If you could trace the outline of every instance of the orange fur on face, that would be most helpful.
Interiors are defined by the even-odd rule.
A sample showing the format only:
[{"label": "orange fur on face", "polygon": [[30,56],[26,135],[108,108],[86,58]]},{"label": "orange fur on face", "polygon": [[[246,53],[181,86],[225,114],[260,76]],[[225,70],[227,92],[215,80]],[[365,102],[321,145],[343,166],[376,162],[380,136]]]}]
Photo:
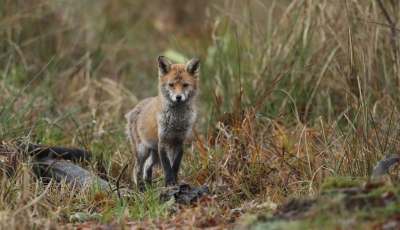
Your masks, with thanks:
[{"label": "orange fur on face", "polygon": [[196,99],[196,95],[198,84],[198,77],[190,75],[185,69],[185,65],[181,64],[175,64],[177,65],[172,65],[171,70],[167,74],[159,76],[159,95],[163,95],[163,98],[166,99],[170,98],[173,102],[175,100],[174,96],[181,95],[183,101],[190,99],[193,101]]}]

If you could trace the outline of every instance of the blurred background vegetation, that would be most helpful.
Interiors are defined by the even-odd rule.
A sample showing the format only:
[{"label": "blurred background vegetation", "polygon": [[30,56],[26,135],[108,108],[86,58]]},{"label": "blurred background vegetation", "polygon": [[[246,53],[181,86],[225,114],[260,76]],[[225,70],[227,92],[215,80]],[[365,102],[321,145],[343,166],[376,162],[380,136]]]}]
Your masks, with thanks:
[{"label": "blurred background vegetation", "polygon": [[[95,169],[112,178],[118,175],[124,162],[131,154],[125,135],[125,114],[142,99],[157,94],[157,57],[164,54],[174,62],[185,62],[194,56],[201,59],[201,92],[198,100],[199,114],[196,126],[196,134],[188,145],[182,177],[191,182],[215,184],[214,191],[226,185],[237,195],[233,200],[252,199],[260,193],[282,202],[288,195],[312,193],[327,176],[347,176],[353,178],[365,178],[371,173],[373,166],[384,154],[397,152],[399,112],[399,64],[397,38],[393,36],[385,18],[376,1],[250,0],[241,1],[215,0],[189,1],[171,0],[103,0],[91,1],[69,0],[0,0],[0,140],[19,138],[50,144],[85,146],[95,152]],[[398,1],[382,1],[394,22],[399,20]]]}]

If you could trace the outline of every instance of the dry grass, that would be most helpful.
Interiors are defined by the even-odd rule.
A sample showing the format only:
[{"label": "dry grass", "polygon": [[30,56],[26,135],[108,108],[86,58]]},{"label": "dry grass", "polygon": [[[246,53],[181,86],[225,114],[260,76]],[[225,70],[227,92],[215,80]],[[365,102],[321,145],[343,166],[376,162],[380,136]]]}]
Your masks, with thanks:
[{"label": "dry grass", "polygon": [[[17,228],[70,228],[68,216],[75,212],[100,213],[104,224],[135,226],[153,223],[152,227],[192,225],[198,227],[223,225],[234,209],[271,201],[280,204],[292,196],[313,194],[328,177],[344,176],[356,180],[364,180],[369,176],[375,164],[384,154],[397,152],[399,114],[399,60],[394,52],[390,28],[376,23],[387,23],[375,1],[316,1],[304,0],[282,1],[188,1],[178,4],[176,0],[138,1],[74,1],[21,0],[4,2],[0,14],[0,138],[6,144],[16,138],[52,145],[83,146],[95,152],[91,164],[83,166],[110,181],[115,180],[132,155],[124,133],[125,120],[123,116],[142,99],[156,94],[156,58],[163,53],[175,62],[198,56],[202,61],[199,114],[195,132],[187,146],[180,177],[191,184],[207,184],[216,196],[195,207],[189,207],[172,214],[166,207],[160,208],[157,193],[139,194],[133,199],[121,201],[100,193],[71,195],[67,186],[41,183],[30,174],[28,160],[21,161],[14,175],[2,175],[0,223]],[[384,2],[391,16],[397,20],[399,3]],[[123,181],[129,183],[130,174],[128,170]]]}]

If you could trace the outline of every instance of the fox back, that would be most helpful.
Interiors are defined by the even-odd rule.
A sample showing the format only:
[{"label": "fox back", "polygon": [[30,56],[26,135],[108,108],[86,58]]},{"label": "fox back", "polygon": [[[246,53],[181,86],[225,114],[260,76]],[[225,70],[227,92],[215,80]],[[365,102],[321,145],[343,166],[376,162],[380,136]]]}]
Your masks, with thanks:
[{"label": "fox back", "polygon": [[126,116],[128,122],[127,127],[127,131],[135,158],[134,176],[139,189],[144,190],[144,181],[151,183],[153,166],[160,161],[165,175],[165,185],[176,185],[178,182],[178,172],[183,153],[183,144],[191,132],[197,114],[195,102],[198,86],[198,81],[200,64],[200,60],[196,58],[191,60],[186,64],[177,64],[173,65],[169,60],[161,55],[158,60],[158,66],[159,80],[158,89],[159,93],[157,97],[148,98],[142,101],[132,110]]}]

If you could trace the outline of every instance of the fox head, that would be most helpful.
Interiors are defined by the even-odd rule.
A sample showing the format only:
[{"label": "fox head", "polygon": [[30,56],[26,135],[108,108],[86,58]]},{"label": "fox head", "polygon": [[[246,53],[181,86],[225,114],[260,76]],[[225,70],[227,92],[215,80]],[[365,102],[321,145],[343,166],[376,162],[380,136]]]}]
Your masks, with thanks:
[{"label": "fox head", "polygon": [[160,94],[164,100],[168,100],[168,102],[177,103],[183,103],[188,101],[192,101],[196,96],[197,89],[198,85],[199,72],[200,66],[200,60],[197,58],[192,59],[186,64],[172,64],[168,59],[163,56],[158,57],[159,87]]}]

